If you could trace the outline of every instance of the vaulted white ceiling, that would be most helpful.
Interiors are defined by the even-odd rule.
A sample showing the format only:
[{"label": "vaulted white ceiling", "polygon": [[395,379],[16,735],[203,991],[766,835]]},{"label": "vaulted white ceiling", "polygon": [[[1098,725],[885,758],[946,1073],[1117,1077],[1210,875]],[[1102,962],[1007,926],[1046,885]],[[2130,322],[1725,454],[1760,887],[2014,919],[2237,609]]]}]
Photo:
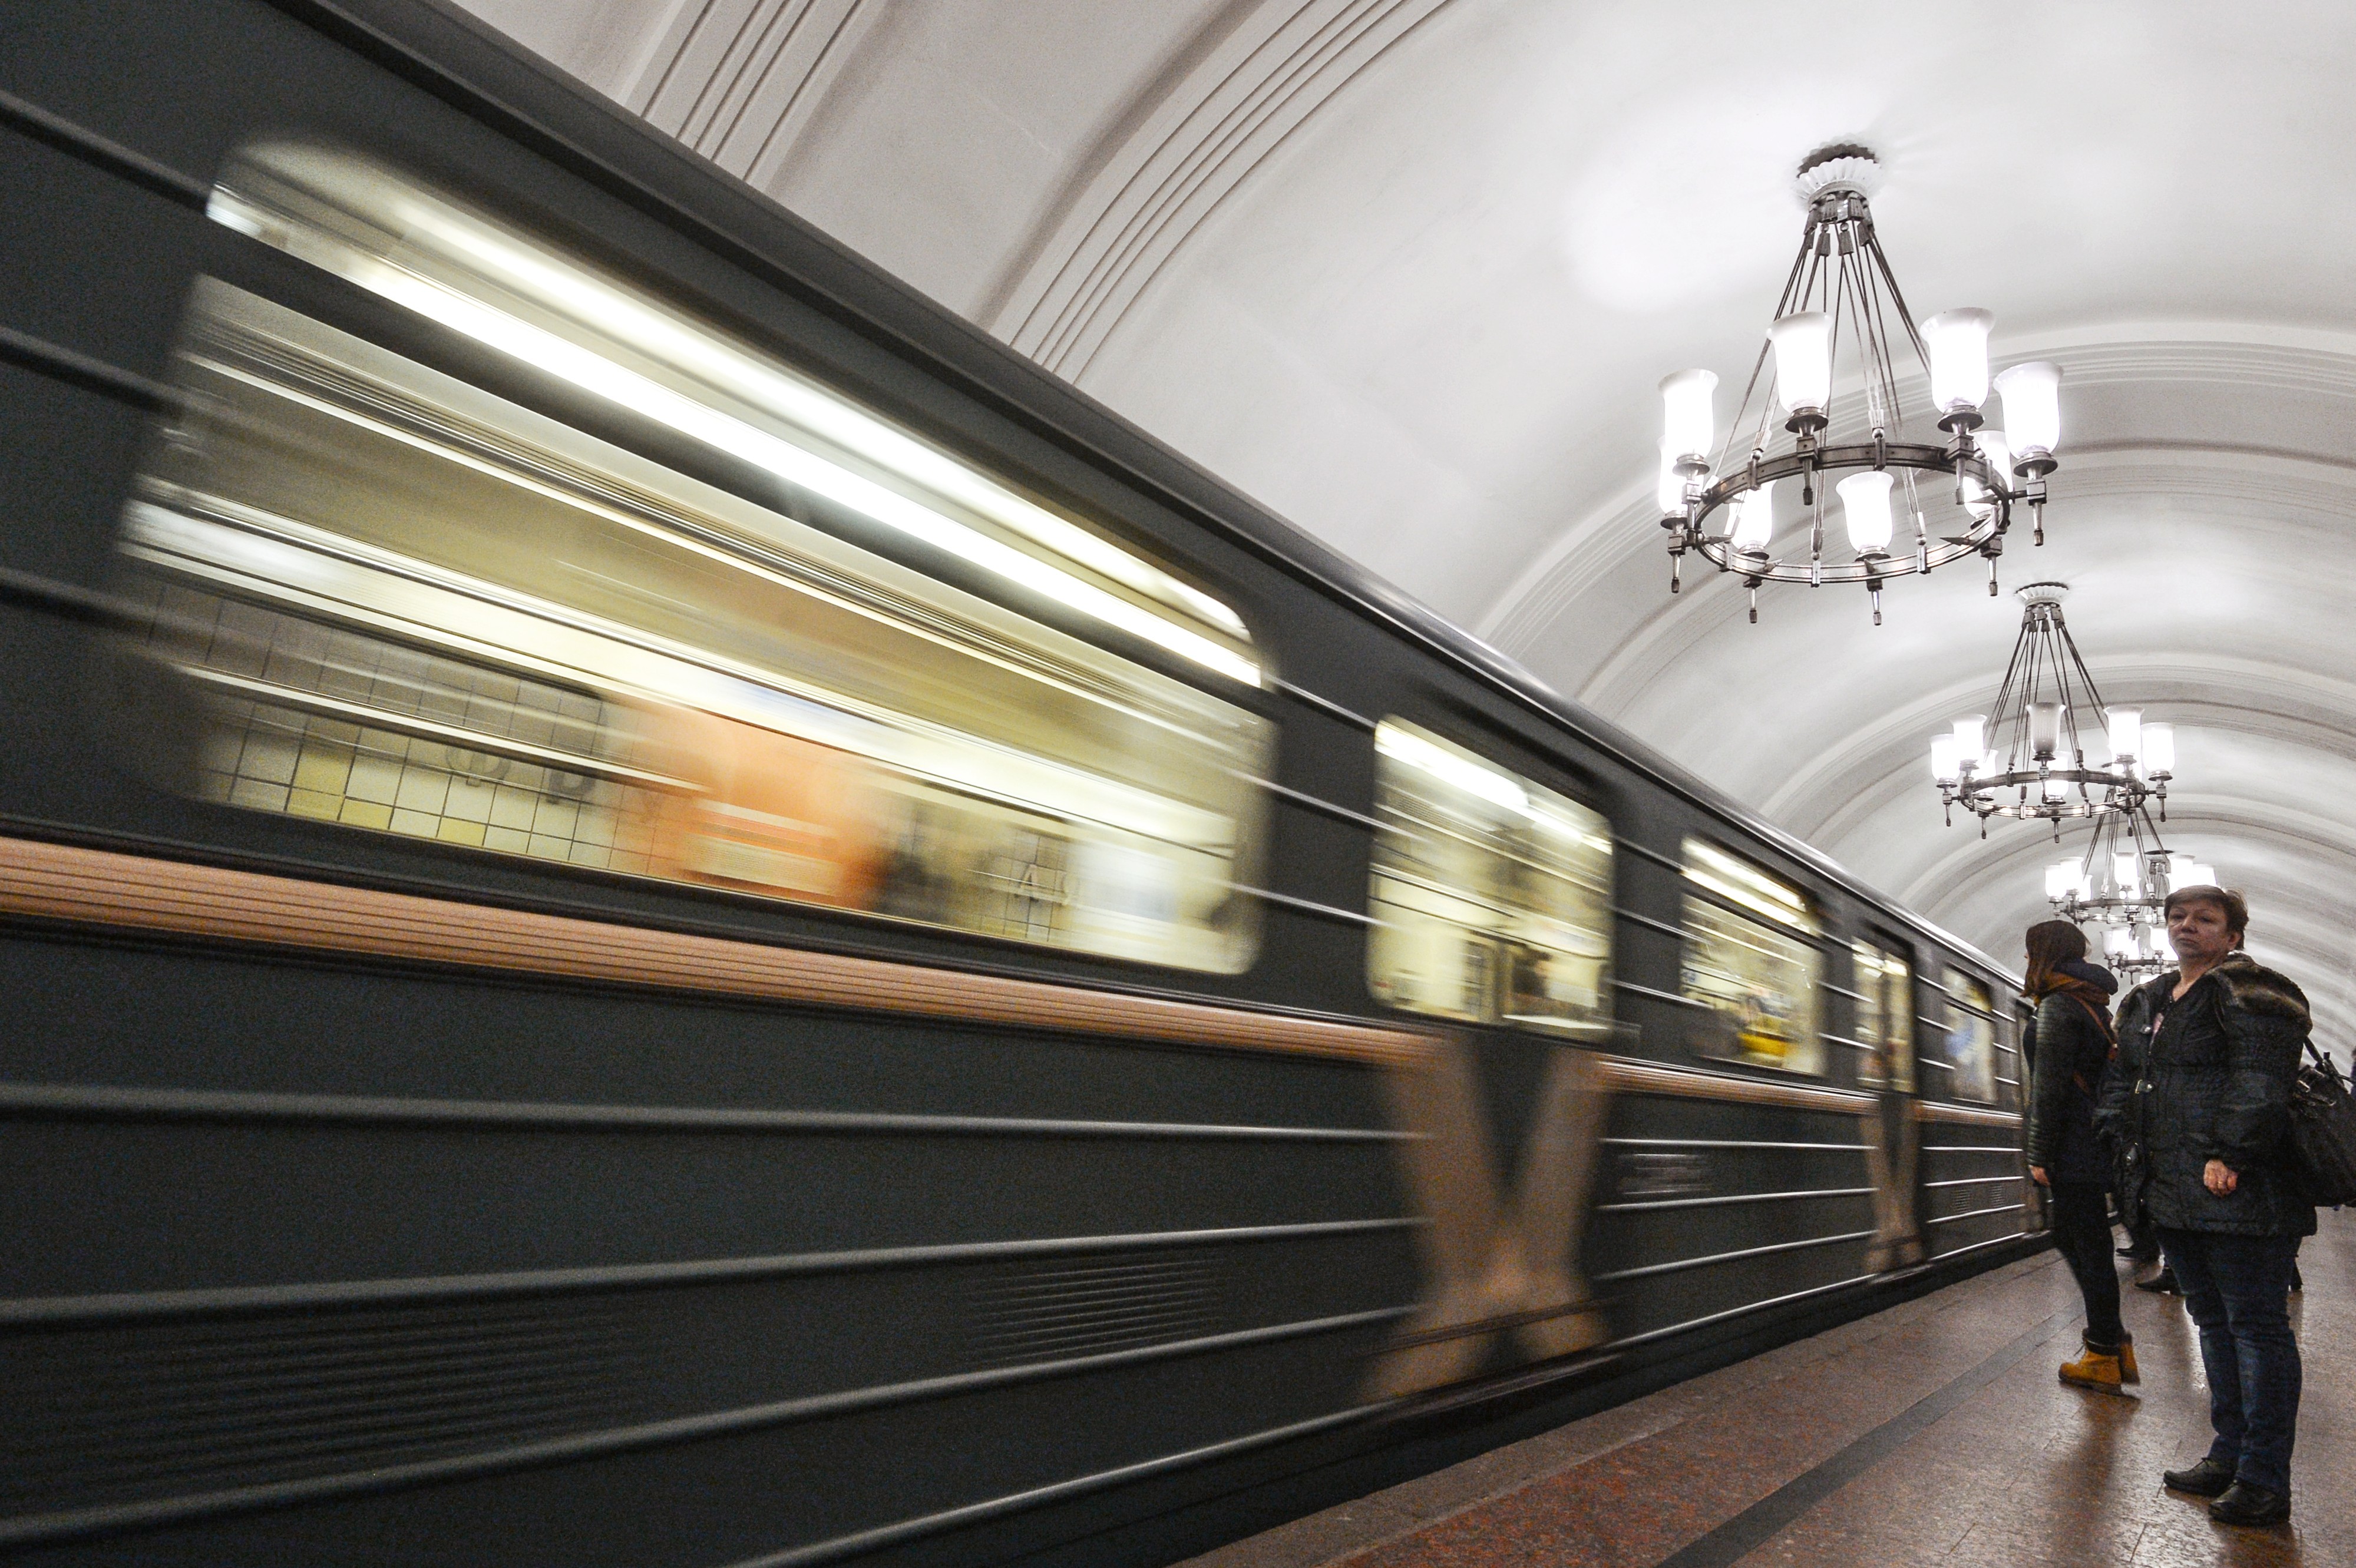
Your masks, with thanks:
[{"label": "vaulted white ceiling", "polygon": [[1911,304],[1994,309],[1997,363],[2046,357],[2064,365],[2065,444],[2043,549],[2015,535],[2002,581],[2066,580],[2070,624],[2105,694],[2179,728],[2169,840],[2251,894],[2254,950],[2299,978],[2342,1051],[2356,1033],[2356,9],[2309,4],[2052,1],[2029,10],[1706,0],[1676,7],[1526,0],[466,0],[483,17],[990,331],[1942,923],[2006,957],[2044,910],[2039,868],[2062,853],[2031,826],[1944,829],[1924,761],[1929,732],[1990,700],[2019,619],[1976,562],[1891,586],[1878,631],[1857,591],[1768,590],[1753,627],[1732,579],[1694,581],[1672,601],[1652,500],[1659,375],[1697,364],[1740,388],[1800,232],[1792,166],[1827,140],[1864,141],[1886,165],[1874,214]]}]

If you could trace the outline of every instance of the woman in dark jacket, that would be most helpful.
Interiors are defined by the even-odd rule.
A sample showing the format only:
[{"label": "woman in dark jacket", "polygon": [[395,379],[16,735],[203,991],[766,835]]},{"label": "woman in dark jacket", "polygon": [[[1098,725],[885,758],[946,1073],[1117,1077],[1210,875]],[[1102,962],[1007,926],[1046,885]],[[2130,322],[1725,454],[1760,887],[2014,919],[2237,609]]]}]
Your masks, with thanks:
[{"label": "woman in dark jacket", "polygon": [[2215,1436],[2208,1456],[2189,1469],[2166,1473],[2168,1487],[2213,1498],[2211,1518],[2236,1524],[2279,1523],[2290,1515],[2289,1469],[2301,1380],[2300,1356],[2287,1320],[2286,1300],[2298,1239],[2316,1231],[2316,1219],[2288,1165],[2289,1102],[2310,1013],[2298,987],[2240,952],[2248,914],[2241,895],[2211,885],[2176,890],[2165,903],[2170,940],[2181,966],[2132,991],[2119,1011],[2119,1054],[2102,1093],[2097,1123],[2123,1149],[2120,1203],[2148,1211],[2200,1333]]},{"label": "woman in dark jacket", "polygon": [[2078,1283],[2087,1310],[2082,1353],[2059,1369],[2064,1383],[2116,1393],[2124,1381],[2138,1381],[2131,1339],[2120,1321],[2120,1298],[2104,1194],[2110,1174],[2094,1126],[2094,1102],[2114,1043],[2107,1003],[2117,984],[2107,971],[2085,962],[2087,946],[2083,934],[2069,922],[2049,921],[2031,926],[2027,933],[2026,993],[2037,1002],[2031,1034],[2025,1045],[2031,1086],[2026,1147],[2033,1180],[2048,1189],[2053,1240]]}]

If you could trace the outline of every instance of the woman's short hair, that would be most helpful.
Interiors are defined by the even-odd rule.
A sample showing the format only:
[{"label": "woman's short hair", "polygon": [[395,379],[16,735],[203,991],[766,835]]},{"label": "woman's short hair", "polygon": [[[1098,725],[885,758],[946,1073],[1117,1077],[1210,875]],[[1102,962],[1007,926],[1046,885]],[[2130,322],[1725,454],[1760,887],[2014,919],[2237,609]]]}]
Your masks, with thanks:
[{"label": "woman's short hair", "polygon": [[2248,919],[2248,910],[2245,899],[2239,891],[2213,885],[2199,884],[2178,889],[2168,895],[2163,905],[2163,918],[2170,918],[2179,905],[2199,902],[2210,902],[2218,905],[2225,913],[2228,933],[2238,937],[2245,934]]}]

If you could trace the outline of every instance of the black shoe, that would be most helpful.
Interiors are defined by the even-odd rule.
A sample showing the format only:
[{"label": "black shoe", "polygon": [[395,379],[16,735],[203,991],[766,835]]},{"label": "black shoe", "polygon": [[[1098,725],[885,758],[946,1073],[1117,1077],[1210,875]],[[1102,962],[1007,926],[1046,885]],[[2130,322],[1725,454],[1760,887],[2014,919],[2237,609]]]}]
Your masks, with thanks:
[{"label": "black shoe", "polygon": [[2163,1267],[2160,1272],[2148,1280],[2135,1281],[2136,1288],[2149,1292],[2181,1296],[2182,1292],[2171,1268]]},{"label": "black shoe", "polygon": [[2303,1278],[2295,1264],[2291,1272],[2291,1279],[2289,1290],[2292,1294],[2303,1293]]},{"label": "black shoe", "polygon": [[2209,1498],[2220,1497],[2234,1486],[2234,1466],[2206,1456],[2189,1469],[2166,1471],[2163,1477],[2167,1488]]},{"label": "black shoe", "polygon": [[2115,1256],[2139,1263],[2152,1263],[2159,1260],[2159,1253],[2156,1247],[2146,1249],[2131,1243],[2115,1249]]},{"label": "black shoe", "polygon": [[2227,1491],[2210,1505],[2209,1513],[2213,1520],[2226,1524],[2258,1526],[2286,1522],[2290,1514],[2289,1496],[2238,1480]]}]

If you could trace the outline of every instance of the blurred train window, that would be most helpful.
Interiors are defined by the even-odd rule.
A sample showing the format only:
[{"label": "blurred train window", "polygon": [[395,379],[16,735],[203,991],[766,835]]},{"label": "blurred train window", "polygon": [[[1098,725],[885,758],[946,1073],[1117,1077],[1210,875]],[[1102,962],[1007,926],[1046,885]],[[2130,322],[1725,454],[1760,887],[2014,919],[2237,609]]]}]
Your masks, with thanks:
[{"label": "blurred train window", "polygon": [[[1219,688],[1258,678],[1243,623],[1220,603],[788,368],[538,241],[369,164],[309,148],[252,153],[225,177],[214,215],[610,403],[762,465],[779,482],[725,490],[311,318],[211,279],[200,280],[174,365],[187,404],[168,423],[127,510],[123,547],[156,619],[147,643],[202,699],[200,754],[183,760],[191,790],[234,805],[1198,969],[1240,970],[1252,954],[1258,916],[1249,894],[1272,728]],[[961,562],[960,586],[873,547],[884,533],[913,539]],[[1142,642],[1201,678],[1180,680],[1122,649]],[[1049,625],[1043,607],[1104,637]]]},{"label": "blurred train window", "polygon": [[1475,1021],[1513,1023],[1589,1039],[1607,1035],[1612,840],[1607,819],[1577,801],[1512,773],[1428,731],[1393,719],[1377,728],[1376,810],[1379,822],[1370,888],[1371,912],[1376,920],[1369,952],[1369,986],[1378,999],[1401,1008]]},{"label": "blurred train window", "polygon": [[1944,973],[1944,987],[1947,995],[1946,1021],[1942,1051],[1954,1098],[1993,1104],[1997,1098],[1996,1078],[1997,1028],[1989,989],[1983,982],[1950,966]]},{"label": "blurred train window", "polygon": [[1684,952],[1681,980],[1684,996],[1709,1009],[1695,1036],[1696,1048],[1705,1055],[1809,1074],[1824,1072],[1819,989],[1823,976],[1820,922],[1804,893],[1704,841],[1688,837],[1684,843]]},{"label": "blurred train window", "polygon": [[1856,1039],[1869,1051],[1860,1058],[1859,1083],[1868,1088],[1889,1088],[1902,1093],[1914,1093],[1914,999],[1911,966],[1906,958],[1891,949],[1861,939],[1851,945],[1855,987],[1860,997],[1857,1004]]}]

